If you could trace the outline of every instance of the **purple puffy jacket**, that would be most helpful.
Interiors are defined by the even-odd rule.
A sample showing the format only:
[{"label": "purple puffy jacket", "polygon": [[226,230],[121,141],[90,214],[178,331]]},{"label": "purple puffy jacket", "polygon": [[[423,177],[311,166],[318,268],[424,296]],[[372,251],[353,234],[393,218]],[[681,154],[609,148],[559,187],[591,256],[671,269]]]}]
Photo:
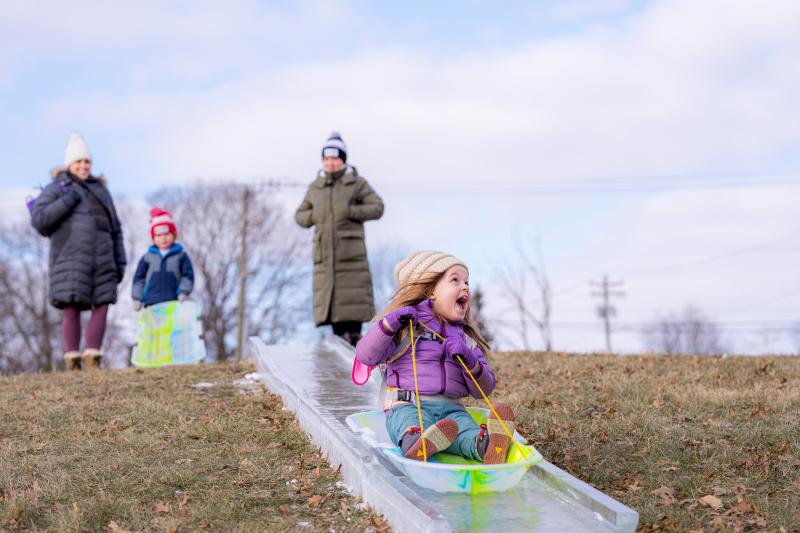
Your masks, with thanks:
[{"label": "purple puffy jacket", "polygon": [[[426,395],[442,394],[452,398],[461,398],[470,395],[476,398],[482,398],[479,392],[459,361],[445,355],[442,343],[436,340],[424,338],[417,339],[415,334],[415,351],[419,392]],[[496,379],[478,345],[471,339],[466,337],[461,325],[447,322],[435,315],[428,299],[415,306],[418,319],[445,338],[455,336],[465,341],[479,361],[479,368],[473,375],[485,394],[489,395],[496,385]],[[389,360],[398,351],[398,344],[391,335],[386,335],[377,320],[356,346],[356,357],[363,365],[376,366]],[[386,366],[387,385],[410,391],[415,391],[411,350],[410,344],[402,354]],[[421,329],[415,328],[415,333]]]}]

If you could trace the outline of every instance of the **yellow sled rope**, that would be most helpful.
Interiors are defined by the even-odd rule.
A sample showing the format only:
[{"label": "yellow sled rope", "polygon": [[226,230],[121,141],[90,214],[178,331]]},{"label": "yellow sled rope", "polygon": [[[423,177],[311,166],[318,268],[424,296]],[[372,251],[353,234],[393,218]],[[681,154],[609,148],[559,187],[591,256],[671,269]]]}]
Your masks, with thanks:
[{"label": "yellow sled rope", "polygon": [[[513,435],[507,427],[474,377],[469,370],[461,357],[455,357],[459,362],[467,373],[478,390],[491,411],[500,423],[506,434],[509,438],[511,443],[515,442]],[[412,357],[412,363],[414,367],[414,375],[417,398],[417,402],[420,420],[420,425],[422,424],[421,413],[419,406],[419,393],[416,375],[416,367],[414,353],[413,322],[410,326],[411,335]],[[422,322],[418,321],[419,324],[441,340],[445,341],[444,337]],[[519,448],[524,451],[526,461],[529,451],[523,446]],[[423,453],[424,451],[424,438],[423,440]]]},{"label": "yellow sled rope", "polygon": [[420,427],[420,438],[422,442],[422,453],[424,462],[427,462],[427,456],[426,443],[423,437],[424,433],[423,421],[421,413],[421,403],[419,399],[419,389],[417,375],[417,371],[415,355],[415,349],[414,334],[413,321],[410,321],[409,327],[410,331],[410,336],[412,355],[412,361],[413,373],[415,388],[415,397],[417,406],[418,416]]}]

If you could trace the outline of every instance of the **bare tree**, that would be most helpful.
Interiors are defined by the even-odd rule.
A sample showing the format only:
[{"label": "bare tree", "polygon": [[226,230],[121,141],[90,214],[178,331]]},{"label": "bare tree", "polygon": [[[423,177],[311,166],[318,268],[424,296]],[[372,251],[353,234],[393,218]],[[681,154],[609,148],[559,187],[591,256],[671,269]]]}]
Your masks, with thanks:
[{"label": "bare tree", "polygon": [[519,337],[524,349],[530,350],[528,331],[532,324],[538,331],[544,346],[544,351],[552,351],[553,340],[551,326],[552,302],[552,290],[546,274],[540,243],[537,239],[536,248],[536,261],[531,260],[529,254],[522,243],[517,242],[516,249],[521,267],[515,269],[509,261],[497,269],[499,278],[503,289],[510,303],[511,310],[517,315],[517,325],[507,321],[503,322],[505,329],[515,331]]},{"label": "bare tree", "polygon": [[0,228],[0,372],[5,373],[54,369],[61,363],[59,335],[60,313],[48,303],[48,250],[47,241],[36,233],[30,225],[23,221]]},{"label": "bare tree", "polygon": [[697,308],[690,304],[680,313],[671,313],[663,316],[656,320],[656,324],[644,331],[644,339],[647,347],[654,351],[672,355],[677,354],[718,354],[727,351],[722,341],[720,327],[710,320]]},{"label": "bare tree", "polygon": [[472,316],[480,332],[489,345],[491,346],[494,340],[494,336],[484,314],[484,293],[481,288],[476,286],[475,290],[473,291],[470,306]]},{"label": "bare tree", "polygon": [[[195,269],[195,288],[191,296],[200,302],[203,310],[201,317],[208,351],[219,361],[231,357],[236,340],[239,274],[242,186],[231,183],[165,189],[150,196],[148,201],[171,211],[176,220],[181,241],[186,247]],[[247,270],[246,313],[247,335],[258,335],[270,344],[290,336],[300,323],[310,318],[310,293],[302,282],[308,275],[306,256],[308,248],[302,234],[288,218],[283,209],[269,198],[270,189],[257,191],[250,199],[248,211],[248,241],[245,262]]]}]

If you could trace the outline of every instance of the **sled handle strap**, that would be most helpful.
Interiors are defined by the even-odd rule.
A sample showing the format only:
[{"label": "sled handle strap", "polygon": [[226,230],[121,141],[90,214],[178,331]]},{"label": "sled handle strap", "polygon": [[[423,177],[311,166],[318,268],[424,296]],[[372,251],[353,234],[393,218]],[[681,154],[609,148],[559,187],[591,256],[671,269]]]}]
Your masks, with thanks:
[{"label": "sled handle strap", "polygon": [[[467,367],[462,358],[459,356],[456,358],[472,380],[474,384],[481,394],[484,400],[502,427],[509,438],[511,443],[515,442],[513,435],[495,409],[485,394],[476,380]],[[527,460],[528,450],[524,447],[519,447],[525,451],[523,453]]]},{"label": "sled handle strap", "polygon": [[413,373],[416,397],[415,396],[416,401],[420,431],[420,437],[422,444],[423,461],[427,463],[427,456],[426,443],[424,437],[424,432],[423,421],[421,411],[421,403],[419,397],[419,391],[415,353],[414,330],[413,321],[409,321],[410,326],[409,328],[410,334],[412,361]]},{"label": "sled handle strap", "polygon": [[[475,378],[469,370],[461,357],[457,355],[456,359],[462,366],[471,379],[489,408],[500,423],[506,434],[509,438],[512,444],[514,441],[513,435],[507,427],[482,389]],[[423,326],[443,341],[445,340],[441,335],[422,322],[418,322]],[[526,448],[524,453],[527,459],[528,450]],[[412,361],[413,359],[413,348],[412,350]],[[522,450],[525,447],[521,447]]]}]

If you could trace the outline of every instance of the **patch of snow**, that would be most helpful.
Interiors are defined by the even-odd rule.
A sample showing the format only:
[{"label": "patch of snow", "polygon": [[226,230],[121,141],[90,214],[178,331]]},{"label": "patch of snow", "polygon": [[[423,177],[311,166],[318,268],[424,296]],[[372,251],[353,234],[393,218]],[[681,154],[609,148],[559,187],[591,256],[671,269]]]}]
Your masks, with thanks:
[{"label": "patch of snow", "polygon": [[336,487],[349,493],[352,494],[354,489],[352,486],[342,481],[337,481],[335,484]]},{"label": "patch of snow", "polygon": [[241,379],[233,381],[233,385],[239,388],[241,394],[256,394],[261,392],[262,386],[258,378],[258,373],[248,373]]}]

